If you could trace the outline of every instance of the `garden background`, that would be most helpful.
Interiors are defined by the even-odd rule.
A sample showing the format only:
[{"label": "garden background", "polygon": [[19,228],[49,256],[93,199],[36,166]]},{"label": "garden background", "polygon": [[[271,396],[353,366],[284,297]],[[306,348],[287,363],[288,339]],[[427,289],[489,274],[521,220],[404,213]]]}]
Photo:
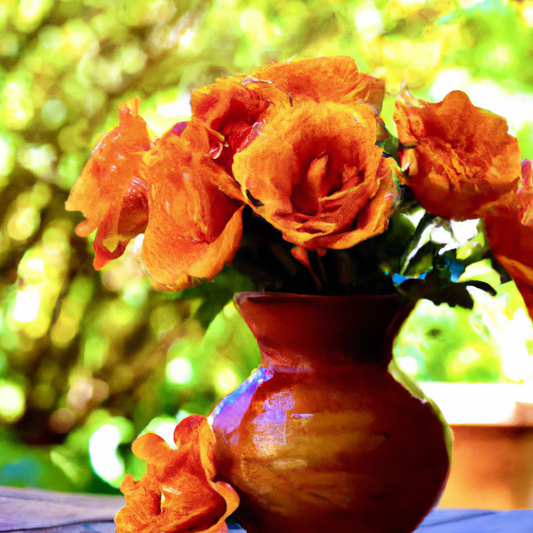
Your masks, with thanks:
[{"label": "garden background", "polygon": [[[208,414],[217,401],[245,379],[258,362],[258,349],[230,302],[236,291],[254,289],[250,281],[228,269],[213,282],[184,292],[164,293],[152,290],[133,242],[124,256],[99,272],[93,271],[91,242],[76,236],[73,230],[83,217],[63,210],[67,194],[100,137],[118,123],[117,104],[137,95],[142,99],[141,114],[157,134],[188,116],[190,90],[218,78],[277,61],[344,54],[355,58],[360,70],[385,79],[388,91],[382,116],[393,133],[392,111],[395,96],[404,83],[417,97],[436,102],[453,89],[464,89],[475,104],[504,116],[520,142],[523,157],[533,158],[533,1],[407,0],[344,1],[340,0],[1,0],[0,5],[0,484],[71,491],[115,493],[126,470],[139,476],[143,468],[129,450],[132,439],[147,428],[168,436],[178,420],[190,413]],[[460,240],[477,232],[476,221],[457,229],[455,242],[435,231],[426,238],[458,248],[458,260],[478,253],[480,261],[460,275],[490,282],[498,291],[496,298],[477,292],[473,311],[421,302],[394,348],[400,368],[421,381],[533,382],[533,329],[515,285],[495,270],[481,232],[468,246]]]}]

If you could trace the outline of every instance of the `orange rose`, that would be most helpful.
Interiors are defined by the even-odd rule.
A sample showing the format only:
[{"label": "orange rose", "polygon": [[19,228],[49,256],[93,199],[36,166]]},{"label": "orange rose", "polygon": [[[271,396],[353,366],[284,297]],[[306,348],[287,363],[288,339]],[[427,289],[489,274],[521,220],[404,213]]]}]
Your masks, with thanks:
[{"label": "orange rose", "polygon": [[102,268],[109,260],[120,256],[131,238],[144,233],[142,256],[148,272],[161,289],[179,290],[193,286],[202,280],[212,279],[233,256],[239,244],[242,231],[241,213],[244,202],[238,186],[219,164],[213,161],[220,142],[220,135],[207,129],[197,121],[178,124],[155,142],[151,141],[146,122],[138,115],[139,99],[120,105],[120,124],[102,139],[73,188],[66,206],[68,210],[81,210],[88,218],[77,227],[77,234],[85,237],[98,227],[94,244],[96,269]]},{"label": "orange rose", "polygon": [[398,130],[399,141],[404,148],[400,152],[403,167],[408,175],[405,183],[411,187],[422,206],[430,213],[447,219],[462,220],[482,217],[485,209],[505,194],[517,188],[520,172],[520,153],[517,140],[507,133],[508,128],[506,120],[483,109],[473,106],[466,94],[460,91],[453,91],[446,96],[442,102],[433,104],[418,99],[405,92],[398,95],[394,117]]},{"label": "orange rose", "polygon": [[[120,107],[120,125],[103,138],[73,189],[66,209],[80,209],[88,218],[76,231],[86,237],[97,227],[95,268],[99,269],[112,259],[121,255],[130,239],[144,231],[142,255],[146,268],[159,287],[180,290],[212,278],[233,258],[240,241],[242,229],[241,212],[245,201],[282,232],[287,240],[309,249],[348,247],[385,230],[396,191],[392,161],[385,161],[375,143],[385,84],[369,75],[359,73],[352,58],[338,57],[299,61],[262,68],[246,75],[218,80],[215,84],[194,91],[191,99],[193,115],[190,122],[178,124],[153,144],[145,122],[138,116],[139,100]],[[289,173],[276,174],[277,150],[282,150]],[[253,174],[264,171],[262,186]],[[268,166],[263,169],[260,160],[268,155]],[[266,187],[274,196],[265,193],[265,183],[271,179],[273,185]],[[256,197],[267,204],[259,207]],[[294,165],[288,160],[292,157],[298,159]],[[267,138],[275,138],[271,148]]]},{"label": "orange rose", "polygon": [[263,117],[264,125],[258,135],[234,157],[233,174],[252,208],[280,231],[286,240],[309,250],[324,248],[345,249],[386,230],[396,197],[397,187],[394,177],[395,162],[382,156],[382,150],[376,144],[376,115],[372,108],[363,104],[318,103],[313,100],[307,100],[281,110],[273,106]]},{"label": "orange rose", "polygon": [[140,173],[140,167],[143,155],[152,145],[150,132],[144,120],[138,115],[140,100],[137,98],[119,106],[119,125],[102,138],[72,189],[66,205],[66,210],[79,210],[86,216],[86,220],[77,226],[76,231],[78,235],[85,237],[98,228],[93,247],[96,253],[94,264],[96,269],[102,268],[109,260],[120,256],[131,239],[144,231],[148,218],[145,180]]},{"label": "orange rose", "polygon": [[527,159],[522,162],[522,182],[516,194],[509,197],[504,205],[498,206],[487,214],[485,220],[485,230],[493,253],[513,278],[526,303],[530,315],[533,319],[533,186],[532,161]]},{"label": "orange rose", "polygon": [[243,198],[233,179],[209,157],[210,135],[202,125],[192,121],[179,138],[171,132],[156,141],[155,146],[145,158],[143,173],[148,177],[149,185],[147,193],[149,217],[142,248],[142,257],[148,273],[156,280],[172,290],[179,290],[193,286],[199,282],[211,279],[233,258],[241,239]]},{"label": "orange rose", "polygon": [[145,434],[134,441],[132,448],[135,455],[148,463],[147,472],[139,482],[135,482],[130,474],[127,474],[120,488],[126,498],[126,507],[119,511],[115,519],[117,533],[145,533],[169,531],[176,533],[193,531],[207,533],[226,533],[228,529],[224,520],[239,506],[239,497],[229,484],[215,481],[216,476],[214,457],[215,438],[206,418],[199,415],[191,415],[175,427],[174,440],[179,449],[171,449],[162,438],[152,433]]},{"label": "orange rose", "polygon": [[283,63],[255,70],[246,75],[217,80],[215,84],[194,90],[191,99],[193,117],[221,135],[219,151],[214,158],[240,185],[249,205],[270,223],[281,231],[287,241],[309,249],[326,248],[347,248],[384,231],[392,211],[397,189],[393,175],[395,163],[381,157],[381,149],[375,145],[378,135],[379,116],[384,94],[384,81],[359,73],[353,59],[348,57],[333,57]]},{"label": "orange rose", "polygon": [[384,81],[359,72],[353,58],[340,56],[288,62],[260,68],[244,75],[220,79],[214,84],[196,89],[191,96],[192,115],[212,129],[224,135],[224,143],[221,147],[219,162],[230,172],[234,153],[244,148],[259,132],[263,125],[263,116],[268,109],[275,108],[281,110],[308,100],[317,103],[335,102],[351,107],[365,103],[374,109],[376,118],[381,109],[384,95]]}]

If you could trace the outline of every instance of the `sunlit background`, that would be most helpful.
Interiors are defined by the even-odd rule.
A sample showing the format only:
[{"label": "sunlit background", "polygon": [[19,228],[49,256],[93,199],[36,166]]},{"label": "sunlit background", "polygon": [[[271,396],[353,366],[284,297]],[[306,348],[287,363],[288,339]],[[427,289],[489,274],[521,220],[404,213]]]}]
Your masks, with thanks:
[{"label": "sunlit background", "polygon": [[[386,79],[388,92],[383,116],[390,127],[394,96],[404,83],[420,98],[436,101],[455,88],[465,90],[474,103],[506,117],[522,148],[523,157],[533,158],[533,1],[419,0],[346,1],[342,0],[118,0],[1,0],[0,13],[0,484],[73,491],[116,492],[125,471],[139,473],[141,468],[129,451],[131,440],[147,428],[169,438],[176,421],[190,413],[208,414],[218,400],[245,379],[258,362],[258,350],[230,301],[234,292],[253,288],[249,281],[229,270],[207,285],[181,293],[158,293],[151,289],[132,246],[124,256],[98,273],[92,269],[92,245],[72,231],[82,216],[63,210],[69,190],[100,136],[116,124],[118,103],[134,96],[142,97],[142,114],[157,134],[189,114],[189,94],[194,87],[274,61],[342,54],[353,56],[362,70]],[[513,282],[501,284],[500,276],[486,259],[466,269],[461,278],[488,281],[499,291],[495,298],[478,291],[473,311],[421,302],[398,342],[395,351],[400,368],[421,381],[511,382],[523,383],[533,379],[533,328]],[[456,241],[476,228],[457,226]],[[472,252],[470,243],[459,248],[465,258]],[[427,238],[442,239],[437,232]]]}]

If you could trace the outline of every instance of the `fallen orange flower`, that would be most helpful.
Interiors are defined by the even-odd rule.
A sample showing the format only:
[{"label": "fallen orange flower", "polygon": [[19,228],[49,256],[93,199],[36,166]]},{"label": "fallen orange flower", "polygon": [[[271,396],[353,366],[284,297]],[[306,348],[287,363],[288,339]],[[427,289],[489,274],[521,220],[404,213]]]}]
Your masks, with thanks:
[{"label": "fallen orange flower", "polygon": [[398,130],[402,166],[409,177],[404,182],[411,187],[423,208],[431,214],[448,219],[463,220],[483,217],[484,211],[505,194],[517,188],[520,174],[520,152],[517,140],[507,133],[508,127],[506,120],[488,111],[474,106],[466,94],[460,91],[452,91],[440,103],[429,103],[418,99],[404,91],[397,96],[394,118]]},{"label": "fallen orange flower", "polygon": [[192,531],[210,533],[226,533],[228,529],[225,520],[239,506],[239,497],[231,486],[225,482],[217,481],[214,460],[215,438],[206,418],[199,415],[191,415],[177,425],[174,434],[174,441],[179,449],[171,449],[162,438],[152,433],[144,434],[134,442],[132,448],[135,455],[148,463],[147,472],[138,483],[128,473],[120,487],[126,498],[126,507],[119,511],[115,519],[117,533],[178,533]]},{"label": "fallen orange flower", "polygon": [[488,212],[485,219],[485,230],[493,253],[514,280],[523,297],[531,317],[533,317],[533,182],[532,161],[527,159],[522,162],[522,181],[517,193],[506,197],[507,202]]},{"label": "fallen orange flower", "polygon": [[112,259],[119,257],[123,253],[128,242],[133,238],[144,231],[148,218],[146,191],[147,187],[146,182],[140,171],[142,157],[152,146],[152,136],[145,122],[139,115],[140,98],[135,98],[119,106],[119,125],[102,138],[72,189],[66,205],[67,210],[79,210],[87,218],[75,228],[78,235],[86,237],[98,228],[93,246],[96,253],[94,263],[95,268],[99,270]]}]

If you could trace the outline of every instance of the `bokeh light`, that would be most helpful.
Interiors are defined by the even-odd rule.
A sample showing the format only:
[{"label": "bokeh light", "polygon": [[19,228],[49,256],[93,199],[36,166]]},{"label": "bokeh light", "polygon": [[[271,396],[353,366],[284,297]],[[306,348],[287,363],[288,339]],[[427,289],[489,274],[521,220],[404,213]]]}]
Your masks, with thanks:
[{"label": "bokeh light", "polygon": [[15,422],[23,416],[25,408],[25,395],[21,386],[4,380],[0,380],[0,419],[6,422]]},{"label": "bokeh light", "polygon": [[125,472],[125,467],[123,459],[117,453],[117,448],[120,442],[120,432],[114,425],[106,424],[97,429],[91,437],[89,441],[89,453],[91,457],[91,463],[96,473],[106,481],[114,486],[119,486]]},{"label": "bokeh light", "polygon": [[166,378],[169,383],[180,384],[186,384],[190,382],[193,376],[193,368],[191,363],[188,358],[182,357],[178,357],[168,362],[166,368]]}]

